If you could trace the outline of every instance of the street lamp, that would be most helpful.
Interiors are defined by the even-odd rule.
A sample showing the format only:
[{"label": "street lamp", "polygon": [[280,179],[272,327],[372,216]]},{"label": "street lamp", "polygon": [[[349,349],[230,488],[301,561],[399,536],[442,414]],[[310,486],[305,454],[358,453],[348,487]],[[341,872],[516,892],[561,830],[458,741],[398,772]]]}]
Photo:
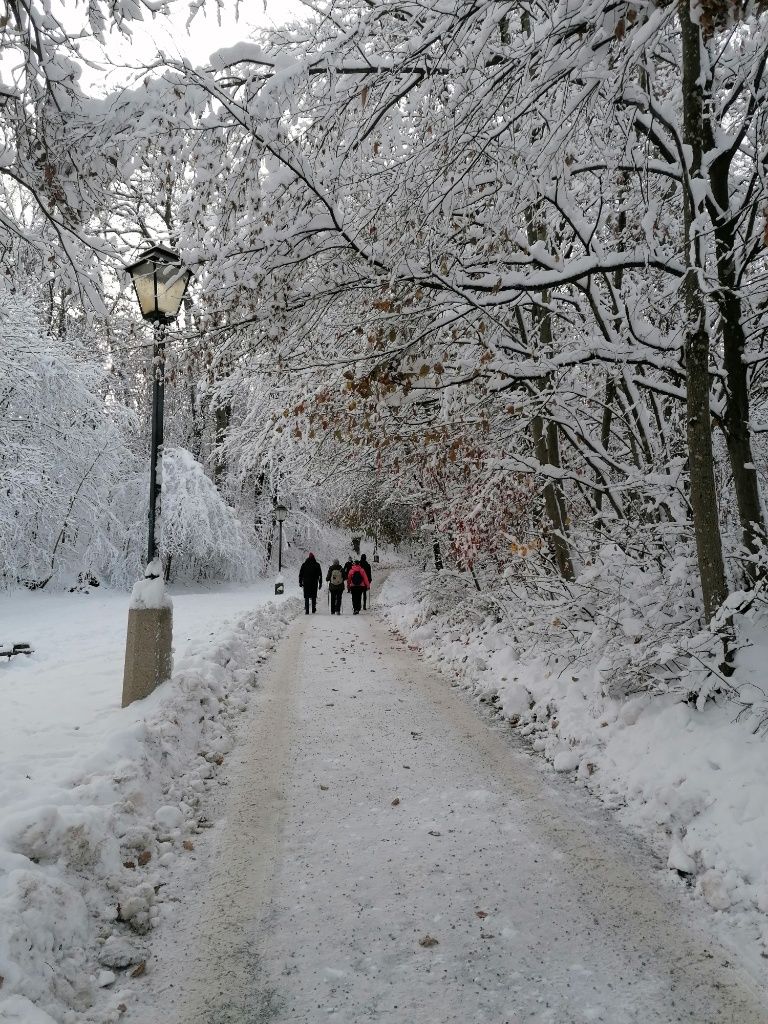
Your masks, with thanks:
[{"label": "street lamp", "polygon": [[150,460],[150,498],[149,502],[148,563],[152,563],[157,555],[159,531],[157,510],[161,497],[161,475],[158,471],[158,456],[162,457],[163,434],[165,366],[165,328],[177,318],[191,275],[175,252],[161,245],[155,245],[142,253],[136,261],[125,268],[132,279],[142,316],[154,326],[152,412]]},{"label": "street lamp", "polygon": [[282,555],[283,533],[283,524],[287,516],[288,511],[287,507],[282,504],[277,504],[274,511],[275,518],[279,526],[278,570],[278,578],[275,584],[275,595],[284,594],[284,582],[282,578]]},{"label": "street lamp", "polygon": [[172,603],[164,592],[162,569],[158,558],[159,524],[161,508],[161,484],[163,436],[166,327],[178,316],[191,276],[176,253],[164,246],[154,245],[142,253],[126,270],[133,282],[142,317],[154,325],[152,400],[147,565],[144,576],[133,588],[129,612],[122,700],[123,707],[150,694],[172,672]]}]

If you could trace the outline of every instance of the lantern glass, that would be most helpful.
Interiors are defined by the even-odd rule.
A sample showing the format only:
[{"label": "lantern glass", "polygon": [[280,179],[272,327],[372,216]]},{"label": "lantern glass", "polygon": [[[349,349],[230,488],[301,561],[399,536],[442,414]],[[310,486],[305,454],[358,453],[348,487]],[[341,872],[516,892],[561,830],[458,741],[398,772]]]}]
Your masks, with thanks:
[{"label": "lantern glass", "polygon": [[139,260],[126,268],[133,281],[142,316],[148,320],[169,323],[177,318],[192,272],[183,267],[177,254],[161,246],[154,246],[141,255]]},{"label": "lantern glass", "polygon": [[275,509],[275,515],[276,521],[280,523],[285,521],[287,514],[287,508],[283,505],[277,505]]},{"label": "lantern glass", "polygon": [[178,315],[191,273],[179,265],[158,264],[156,269],[157,287],[157,302],[158,312],[165,317],[175,319]]}]

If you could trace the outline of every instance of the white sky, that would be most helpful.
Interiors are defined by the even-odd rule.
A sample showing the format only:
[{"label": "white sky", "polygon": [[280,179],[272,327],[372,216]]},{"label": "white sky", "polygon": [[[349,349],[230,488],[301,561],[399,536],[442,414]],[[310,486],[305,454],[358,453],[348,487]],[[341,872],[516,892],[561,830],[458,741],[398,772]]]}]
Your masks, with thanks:
[{"label": "white sky", "polygon": [[[111,63],[127,67],[105,67],[104,74],[87,67],[83,68],[82,85],[86,91],[101,92],[131,79],[129,68],[151,60],[159,49],[170,57],[186,56],[193,64],[205,63],[210,54],[220,48],[229,46],[248,38],[253,27],[266,27],[302,17],[309,12],[299,0],[249,0],[241,4],[238,19],[235,0],[224,0],[224,10],[217,10],[215,0],[197,14],[188,32],[186,25],[188,5],[181,0],[173,6],[170,16],[145,16],[145,22],[131,22],[132,40],[126,40],[114,29],[107,38],[107,53]],[[90,59],[103,65],[103,53],[90,46],[83,46],[83,51]]]}]

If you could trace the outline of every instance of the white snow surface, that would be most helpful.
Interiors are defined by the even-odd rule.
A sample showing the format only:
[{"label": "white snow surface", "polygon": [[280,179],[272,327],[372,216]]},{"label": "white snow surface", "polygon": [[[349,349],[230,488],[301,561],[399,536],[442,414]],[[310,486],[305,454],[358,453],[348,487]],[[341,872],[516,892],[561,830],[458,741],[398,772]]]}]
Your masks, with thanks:
[{"label": "white snow surface", "polygon": [[176,669],[172,678],[145,700],[120,709],[128,595],[94,590],[87,594],[3,593],[0,597],[0,617],[4,642],[30,641],[35,654],[0,664],[0,1020],[5,1024],[102,1024],[120,1019],[124,978],[144,961],[147,934],[157,919],[156,901],[168,871],[199,824],[197,808],[201,791],[230,751],[233,724],[247,706],[262,665],[300,605],[296,600],[271,605],[272,582],[250,587],[176,592],[174,635]]},{"label": "white snow surface", "polygon": [[763,1024],[768,1008],[754,985],[698,921],[701,917],[663,864],[566,776],[551,775],[515,738],[429,669],[415,649],[370,615],[330,617],[323,607],[317,616],[299,616],[292,624],[235,736],[235,745],[221,773],[206,791],[202,808],[216,827],[201,834],[162,894],[143,978],[126,981],[124,997],[132,1024],[218,1024],[305,1024],[391,1021],[395,1024],[733,1024]]},{"label": "white snow surface", "polygon": [[[473,608],[471,598],[462,606],[435,611],[420,592],[421,578],[412,572],[394,573],[387,582],[381,604],[390,622],[422,652],[425,662],[493,709],[551,763],[555,771],[569,773],[618,813],[619,820],[646,836],[670,870],[691,876],[696,895],[717,911],[728,911],[723,933],[740,936],[739,944],[756,969],[764,975],[768,950],[768,774],[765,769],[768,741],[754,729],[754,717],[741,721],[737,702],[707,702],[701,711],[676,695],[639,694],[619,700],[607,694],[598,649],[591,668],[567,665],[563,659],[542,657],[524,649],[522,629],[515,638],[495,614]],[[751,656],[764,680],[768,650],[757,642]]]},{"label": "white snow surface", "polygon": [[154,609],[173,608],[173,603],[167,592],[161,566],[160,560],[156,558],[145,569],[145,577],[137,581],[132,589],[129,608],[134,609]]}]

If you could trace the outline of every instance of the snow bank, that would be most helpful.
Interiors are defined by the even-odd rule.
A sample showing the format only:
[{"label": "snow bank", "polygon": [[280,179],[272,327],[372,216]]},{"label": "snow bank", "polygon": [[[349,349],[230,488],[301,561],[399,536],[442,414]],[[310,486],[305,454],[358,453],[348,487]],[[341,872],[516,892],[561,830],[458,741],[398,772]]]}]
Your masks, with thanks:
[{"label": "snow bank", "polygon": [[[571,774],[618,813],[624,823],[643,831],[671,869],[691,878],[699,895],[716,911],[730,910],[760,943],[763,954],[768,956],[768,774],[764,771],[768,748],[753,716],[739,716],[740,706],[731,700],[708,701],[700,711],[680,693],[654,694],[647,692],[618,694],[600,661],[604,651],[598,646],[577,663],[560,655],[526,648],[525,625],[506,622],[493,599],[465,591],[462,600],[425,588],[425,578],[401,571],[392,574],[383,591],[380,607],[408,642],[420,646],[426,661],[446,674],[454,685],[468,689],[482,702],[491,706],[560,772]],[[752,659],[764,676],[766,645],[755,637]]]},{"label": "snow bank", "polygon": [[218,638],[218,642],[192,648],[180,661],[172,679],[145,700],[131,706],[99,736],[101,741],[73,760],[37,759],[32,751],[25,760],[26,774],[16,773],[14,784],[3,782],[0,821],[0,1021],[23,1024],[104,1024],[118,1020],[131,1000],[125,979],[142,974],[146,935],[158,918],[166,870],[192,847],[194,834],[208,825],[199,815],[200,795],[229,752],[240,713],[245,710],[262,665],[301,606],[298,601],[287,601],[255,610]]}]

